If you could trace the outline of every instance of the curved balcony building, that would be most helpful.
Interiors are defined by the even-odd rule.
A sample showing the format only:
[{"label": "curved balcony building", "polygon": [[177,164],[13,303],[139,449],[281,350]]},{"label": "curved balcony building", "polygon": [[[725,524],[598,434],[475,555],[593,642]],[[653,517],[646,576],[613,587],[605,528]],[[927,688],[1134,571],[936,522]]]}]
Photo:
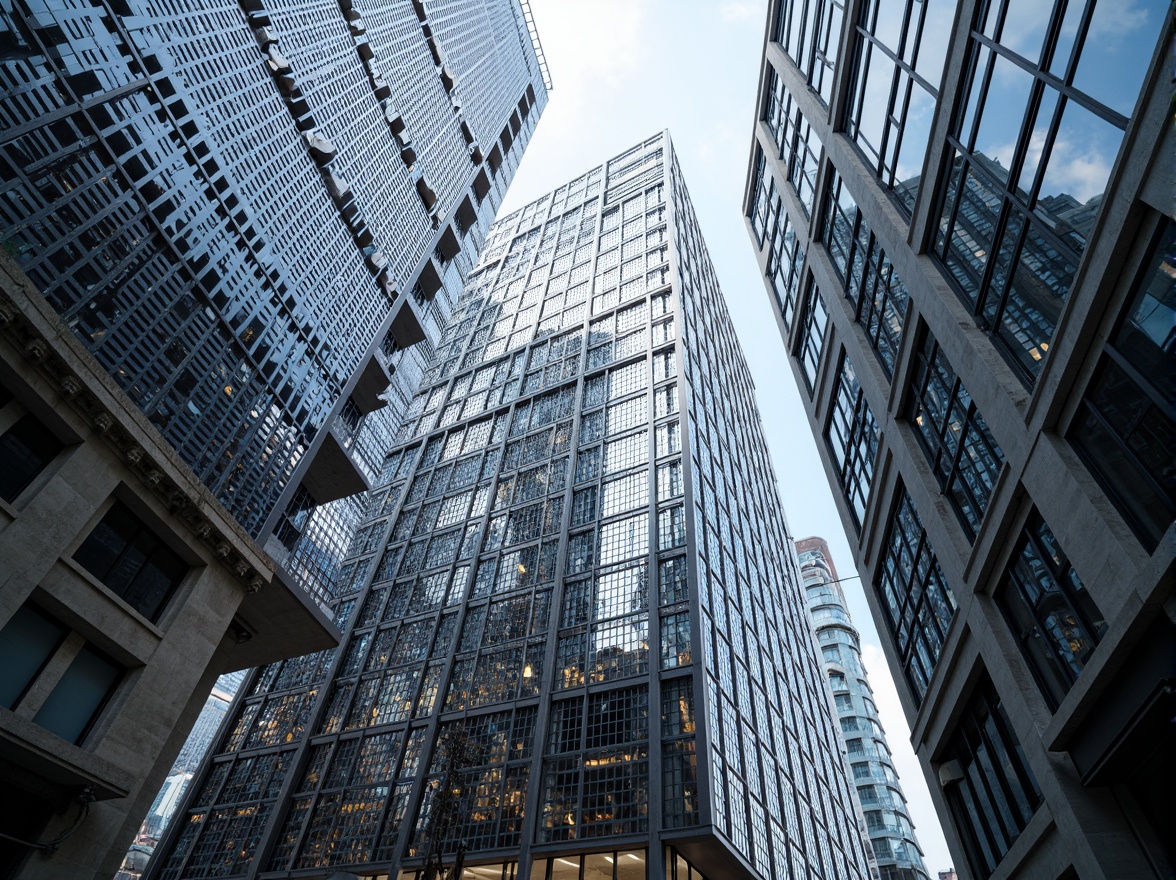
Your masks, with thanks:
[{"label": "curved balcony building", "polygon": [[870,871],[877,880],[929,880],[900,783],[878,715],[861,654],[859,635],[851,620],[827,544],[821,537],[809,537],[796,542],[804,586],[845,746],[871,852]]}]

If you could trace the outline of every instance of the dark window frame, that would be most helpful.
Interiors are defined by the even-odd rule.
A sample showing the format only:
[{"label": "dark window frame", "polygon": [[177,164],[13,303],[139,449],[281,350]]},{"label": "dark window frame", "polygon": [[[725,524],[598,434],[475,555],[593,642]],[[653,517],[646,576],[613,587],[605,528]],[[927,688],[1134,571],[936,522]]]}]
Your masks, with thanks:
[{"label": "dark window frame", "polygon": [[956,782],[944,787],[950,813],[975,876],[982,879],[990,876],[1027,826],[1044,799],[991,679],[986,672],[974,688],[952,733],[942,761],[958,761],[962,775]]},{"label": "dark window frame", "polygon": [[[1037,511],[1033,511],[1024,526],[995,593],[996,600],[1047,703],[1055,712],[1078,678],[1108,627],[1105,618],[1046,523]],[[1060,646],[1063,642],[1070,648],[1069,656]]]},{"label": "dark window frame", "polygon": [[[1078,410],[1066,434],[1076,453],[1148,552],[1154,552],[1176,515],[1176,494],[1157,479],[1129,441],[1139,432],[1145,437],[1156,437],[1161,445],[1164,430],[1170,435],[1176,430],[1172,370],[1176,355],[1157,346],[1158,363],[1139,365],[1120,349],[1130,341],[1132,318],[1150,289],[1149,281],[1162,272],[1161,266],[1176,262],[1176,221],[1161,218],[1152,236],[1146,255],[1132,284],[1130,294],[1099,357],[1097,368],[1086,388]],[[1136,411],[1130,419],[1116,418],[1100,409],[1097,397],[1116,401],[1121,407],[1129,403],[1123,389],[1135,393]],[[1111,463],[1087,441],[1094,430],[1101,432],[1104,440],[1127,466],[1112,474]],[[1137,502],[1146,490],[1154,514]],[[1156,380],[1168,380],[1169,388],[1157,387]],[[1119,392],[1107,393],[1117,379]],[[1124,486],[1124,478],[1135,481],[1132,486]],[[1175,349],[1171,334],[1166,342]]]},{"label": "dark window frame", "polygon": [[[156,623],[192,567],[159,533],[129,506],[116,498],[71,555],[74,561],[151,622]],[[144,598],[134,598],[134,590],[147,584],[141,583],[143,576],[152,576],[152,569],[170,582],[151,604],[144,604]],[[104,565],[100,565],[101,557],[94,555],[105,549],[112,552],[112,543],[102,544],[102,529],[106,529],[108,540],[121,540],[121,546]],[[114,527],[120,517],[124,525],[134,525],[134,532],[120,533]],[[112,580],[117,574],[127,581],[122,585]],[[133,571],[119,571],[124,565],[132,567]],[[144,557],[136,563],[136,554]]]},{"label": "dark window frame", "polygon": [[[996,481],[1004,462],[1004,455],[972,398],[933,335],[924,327],[908,392],[907,417],[939,485],[955,512],[970,541],[974,541],[984,520]],[[939,385],[941,395],[934,395],[930,389],[933,382]],[[983,468],[984,461],[990,462],[995,467]],[[970,449],[976,450],[976,455],[967,454]],[[960,427],[953,433],[953,424]]]}]

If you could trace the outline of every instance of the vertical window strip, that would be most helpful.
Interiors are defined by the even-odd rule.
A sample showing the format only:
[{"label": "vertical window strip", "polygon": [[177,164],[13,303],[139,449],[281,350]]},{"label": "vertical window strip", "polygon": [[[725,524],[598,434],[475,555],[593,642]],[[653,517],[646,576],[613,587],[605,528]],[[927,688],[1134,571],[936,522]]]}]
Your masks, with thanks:
[{"label": "vertical window strip", "polygon": [[1023,530],[996,595],[999,604],[1021,647],[1022,652],[1048,704],[1055,712],[1092,655],[1108,626],[1105,618],[1045,522],[1035,510]]},{"label": "vertical window strip", "polygon": [[830,420],[825,431],[825,437],[838,468],[839,481],[856,526],[860,530],[872,482],[879,437],[877,424],[866,401],[852,364],[842,349],[837,385]]},{"label": "vertical window strip", "polygon": [[875,584],[908,683],[917,702],[923,699],[956,608],[954,596],[938,563],[916,510],[906,490],[900,486],[898,505],[885,541],[885,552]]},{"label": "vertical window strip", "polygon": [[855,321],[861,325],[888,378],[892,378],[902,337],[909,294],[906,287],[873,234],[839,174],[833,168],[825,199],[822,238],[838,276],[843,281],[845,297],[854,305]]},{"label": "vertical window strip", "polygon": [[928,332],[920,349],[912,389],[912,399],[909,417],[941,489],[945,492],[970,540],[974,540],[984,517],[992,490],[1004,458],[984,419],[932,335]]}]

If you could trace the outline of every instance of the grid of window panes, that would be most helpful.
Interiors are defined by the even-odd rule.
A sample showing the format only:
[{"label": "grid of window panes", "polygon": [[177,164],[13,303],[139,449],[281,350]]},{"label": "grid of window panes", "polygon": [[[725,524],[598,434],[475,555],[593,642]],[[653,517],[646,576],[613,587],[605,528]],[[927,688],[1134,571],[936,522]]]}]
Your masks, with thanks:
[{"label": "grid of window panes", "polygon": [[767,262],[764,273],[770,280],[785,330],[789,330],[795,317],[805,250],[802,230],[799,235],[783,207],[781,197],[762,153],[757,146],[756,176],[754,182],[754,197],[751,216],[758,246],[767,247]]},{"label": "grid of window panes", "polygon": [[830,166],[821,236],[835,270],[843,284],[845,295],[853,305],[855,320],[863,329],[887,376],[892,378],[903,332],[909,293],[865,219],[839,173]]},{"label": "grid of window panes", "polygon": [[1078,415],[1067,435],[1145,547],[1152,553],[1176,516],[1176,478],[1171,467],[1171,451],[1176,445],[1176,355],[1170,341],[1171,321],[1165,319],[1176,307],[1176,220],[1161,220],[1151,241],[1151,249],[1117,328],[1104,349],[1096,374],[1085,392]]},{"label": "grid of window panes", "polygon": [[918,0],[870,0],[860,5],[859,17],[854,24],[853,84],[846,112],[846,131],[876,173],[885,189],[894,190],[899,207],[909,216],[916,199],[955,11],[951,4],[922,2]]},{"label": "grid of window panes", "polygon": [[842,350],[830,415],[825,432],[825,437],[838,469],[839,481],[856,525],[860,530],[872,484],[879,443],[879,429],[856,376],[856,372],[846,353]]},{"label": "grid of window panes", "polygon": [[1090,658],[1107,628],[1105,617],[1077,574],[1047,524],[1035,510],[1023,529],[995,596],[1049,705],[1056,710]]},{"label": "grid of window panes", "polygon": [[791,97],[777,72],[769,67],[768,103],[765,109],[765,119],[779,148],[779,157],[787,171],[788,181],[794,189],[806,216],[811,216],[814,205],[816,177],[823,146],[818,136]]},{"label": "grid of window panes", "polygon": [[[676,162],[671,168],[684,343],[682,349],[692,498],[690,555],[673,564],[670,578],[658,573],[662,603],[671,598],[679,567],[695,567],[699,626],[697,648],[704,671],[705,693],[694,695],[699,715],[705,717],[708,753],[697,756],[710,764],[710,810],[716,830],[766,877],[803,876],[864,877],[864,858],[836,731],[831,717],[796,571],[753,396],[752,385]],[[665,792],[678,794],[679,780],[668,761],[663,769]],[[678,760],[682,749],[666,737],[662,753]],[[667,724],[667,682],[662,682],[663,725]],[[667,813],[666,824],[671,827],[679,820]],[[682,710],[669,716],[674,725]]]},{"label": "grid of window panes", "polygon": [[808,83],[826,105],[831,99],[834,71],[836,65],[845,10],[844,0],[801,0],[781,3],[773,36],[805,76]]},{"label": "grid of window panes", "polygon": [[[6,33],[15,45],[1,78],[0,117],[13,136],[0,149],[6,187],[0,206],[0,233],[22,267],[89,349],[239,521],[256,535],[390,310],[388,295],[365,261],[385,259],[387,281],[407,275],[424,254],[434,230],[388,122],[412,117],[415,137],[432,145],[420,163],[445,206],[455,206],[474,171],[453,104],[424,49],[425,37],[411,8],[382,11],[368,18],[361,55],[338,3],[266,4],[245,15],[235,2],[205,5],[194,15],[179,15],[166,3],[144,2],[133,21],[95,4],[71,1],[29,14],[16,10]],[[489,139],[529,87],[528,40],[519,41],[511,3],[483,5],[445,29],[483,47],[469,71],[457,60],[466,116]],[[287,101],[271,79],[252,28],[263,27],[283,42],[269,69],[285,66],[283,86],[301,96]],[[330,137],[334,155],[325,175],[307,151],[307,135]],[[448,300],[443,290],[425,308],[425,325],[446,319]],[[382,106],[391,87],[364,62],[374,54],[400,94]],[[514,141],[522,151],[538,114],[530,112]],[[465,245],[476,249],[482,227],[474,223]],[[86,57],[84,77],[64,59]],[[496,178],[509,177],[514,163],[504,163]]]},{"label": "grid of window panes", "polygon": [[959,762],[962,778],[944,787],[954,822],[975,875],[982,878],[991,875],[1030,820],[1044,798],[1010,723],[1003,705],[988,675],[983,674],[965,708],[942,760]]},{"label": "grid of window panes", "polygon": [[[941,201],[935,251],[961,294],[1030,384],[1039,374],[1099,210],[1108,178],[1151,57],[1138,48],[1150,45],[1165,16],[1164,4],[1144,4],[1136,15],[1125,21],[1113,5],[1058,0],[1035,7],[1033,16],[1021,17],[1016,2],[992,0],[979,4],[970,37],[964,99],[948,139],[949,180]],[[1079,178],[1070,172],[1076,161],[1091,170]]]},{"label": "grid of window panes", "polygon": [[810,276],[808,280],[796,354],[801,366],[807,389],[811,395],[815,386],[817,373],[823,352],[828,322],[828,312],[816,281]]},{"label": "grid of window panes", "polygon": [[886,537],[884,555],[875,580],[875,586],[899,653],[903,669],[916,701],[922,702],[956,609],[954,596],[940,567],[915,508],[905,489],[900,487],[899,500]]},{"label": "grid of window panes", "polygon": [[941,488],[945,493],[970,539],[974,539],[979,529],[1004,456],[972,399],[933,336],[927,330],[919,350],[912,382],[909,418]]},{"label": "grid of window panes", "polygon": [[821,550],[811,549],[798,553],[806,590],[808,606],[812,613],[818,642],[852,774],[852,780],[866,823],[870,844],[882,876],[908,880],[927,880],[928,876],[914,832],[906,802],[893,762],[861,656],[860,639],[848,614],[844,595]]}]

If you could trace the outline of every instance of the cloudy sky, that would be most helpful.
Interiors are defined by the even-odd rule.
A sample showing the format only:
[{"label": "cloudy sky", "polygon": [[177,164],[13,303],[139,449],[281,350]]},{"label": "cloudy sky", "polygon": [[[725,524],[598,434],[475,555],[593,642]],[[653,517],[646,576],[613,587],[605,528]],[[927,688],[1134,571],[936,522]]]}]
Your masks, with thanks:
[{"label": "cloudy sky", "polygon": [[[791,530],[796,538],[817,534],[828,539],[842,579],[855,576],[849,551],[799,398],[742,219],[741,202],[753,128],[755,92],[765,27],[766,2],[750,0],[530,0],[555,85],[549,102],[502,210],[511,211],[664,128],[670,130],[700,223],[757,388],[757,396]],[[909,745],[909,732],[858,580],[843,585],[865,644],[863,654],[931,875],[952,863],[920,770]]]}]

